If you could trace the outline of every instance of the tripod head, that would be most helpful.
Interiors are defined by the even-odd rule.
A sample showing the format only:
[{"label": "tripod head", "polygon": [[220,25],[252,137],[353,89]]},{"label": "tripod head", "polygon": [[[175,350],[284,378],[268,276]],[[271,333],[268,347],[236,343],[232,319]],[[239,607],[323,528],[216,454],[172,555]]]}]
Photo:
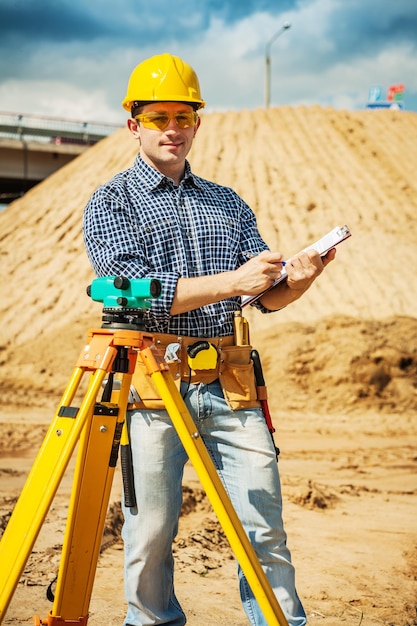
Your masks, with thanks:
[{"label": "tripod head", "polygon": [[104,303],[102,322],[102,328],[111,328],[139,330],[144,328],[144,310],[151,307],[150,299],[160,297],[162,289],[160,281],[156,279],[130,279],[119,275],[119,277],[104,277],[95,279],[87,288],[87,293],[93,300]]}]

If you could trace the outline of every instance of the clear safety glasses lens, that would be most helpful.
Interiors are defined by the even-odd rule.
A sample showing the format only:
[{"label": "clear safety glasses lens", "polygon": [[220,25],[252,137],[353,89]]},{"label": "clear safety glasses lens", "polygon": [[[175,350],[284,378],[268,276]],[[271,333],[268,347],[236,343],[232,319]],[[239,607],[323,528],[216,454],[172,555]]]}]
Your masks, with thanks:
[{"label": "clear safety glasses lens", "polygon": [[171,113],[165,112],[151,112],[138,115],[134,118],[138,121],[146,128],[158,130],[165,130],[169,124],[171,119],[175,119],[176,123],[179,128],[183,129],[197,125],[198,115],[195,111],[190,112]]}]

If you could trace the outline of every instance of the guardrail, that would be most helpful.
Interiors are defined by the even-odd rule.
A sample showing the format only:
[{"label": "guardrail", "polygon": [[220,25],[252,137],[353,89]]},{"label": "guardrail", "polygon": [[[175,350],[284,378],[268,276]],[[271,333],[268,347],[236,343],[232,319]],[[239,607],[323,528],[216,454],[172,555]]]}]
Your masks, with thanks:
[{"label": "guardrail", "polygon": [[110,134],[121,127],[114,125],[103,123],[84,122],[65,119],[20,114],[0,113],[0,137],[11,139],[18,139],[24,141],[35,141],[45,143],[70,143],[86,145],[91,145]]}]

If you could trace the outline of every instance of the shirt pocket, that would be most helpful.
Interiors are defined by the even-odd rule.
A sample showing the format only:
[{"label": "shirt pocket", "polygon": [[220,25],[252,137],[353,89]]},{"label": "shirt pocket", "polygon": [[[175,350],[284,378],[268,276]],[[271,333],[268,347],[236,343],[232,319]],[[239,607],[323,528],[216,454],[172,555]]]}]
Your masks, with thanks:
[{"label": "shirt pocket", "polygon": [[145,248],[145,254],[149,263],[156,269],[171,270],[178,268],[178,257],[181,246],[181,243],[178,232],[178,227],[173,219],[166,217],[161,217],[154,220],[149,220],[143,221],[141,237]]}]

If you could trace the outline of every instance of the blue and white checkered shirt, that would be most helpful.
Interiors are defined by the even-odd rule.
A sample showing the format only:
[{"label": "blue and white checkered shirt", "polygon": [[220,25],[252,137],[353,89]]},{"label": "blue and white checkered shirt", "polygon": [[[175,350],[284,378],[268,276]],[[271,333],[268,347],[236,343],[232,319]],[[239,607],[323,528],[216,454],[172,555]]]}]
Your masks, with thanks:
[{"label": "blue and white checkered shirt", "polygon": [[162,282],[162,294],[144,314],[147,331],[199,337],[227,336],[233,334],[233,313],[240,308],[240,298],[231,298],[174,316],[170,312],[177,282],[180,277],[197,277],[235,270],[252,256],[268,248],[258,232],[255,215],[246,203],[231,189],[195,176],[186,161],[185,176],[178,187],[168,178],[147,164],[138,156],[132,168],[118,174],[112,180],[98,188],[85,208],[83,224],[84,239],[89,260],[98,276],[125,276],[129,278],[155,278]]}]

